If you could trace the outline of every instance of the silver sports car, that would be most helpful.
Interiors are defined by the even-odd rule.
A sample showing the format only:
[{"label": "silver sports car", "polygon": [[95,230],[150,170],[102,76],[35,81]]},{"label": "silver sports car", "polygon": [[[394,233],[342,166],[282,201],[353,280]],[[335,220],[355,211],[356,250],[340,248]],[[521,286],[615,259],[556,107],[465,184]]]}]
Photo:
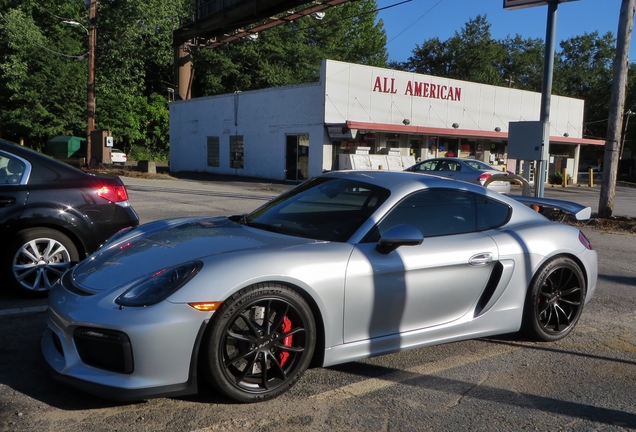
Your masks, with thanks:
[{"label": "silver sports car", "polygon": [[65,274],[49,294],[48,327],[40,344],[47,363],[56,378],[92,393],[121,401],[195,393],[201,380],[206,380],[225,396],[244,403],[276,397],[292,386],[310,365],[327,366],[392,352],[453,341],[521,331],[538,340],[555,341],[571,332],[595,290],[597,278],[597,255],[586,238],[576,227],[552,222],[526,205],[538,204],[589,217],[590,209],[567,202],[523,197],[524,203],[482,187],[439,177],[402,172],[333,172],[309,180],[249,214],[229,217],[172,219],[149,223],[116,235],[97,251]]}]

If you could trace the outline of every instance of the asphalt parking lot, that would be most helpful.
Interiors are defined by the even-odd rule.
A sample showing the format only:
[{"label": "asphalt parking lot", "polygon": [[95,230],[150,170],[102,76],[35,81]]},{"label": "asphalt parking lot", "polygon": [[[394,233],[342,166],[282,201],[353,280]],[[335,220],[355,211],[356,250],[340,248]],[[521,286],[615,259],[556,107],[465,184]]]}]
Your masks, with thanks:
[{"label": "asphalt parking lot", "polygon": [[[290,183],[260,179],[244,178],[232,176],[224,176],[201,173],[173,173],[174,178],[181,181],[166,181],[171,187],[188,189],[190,185],[199,183],[203,185],[213,183],[217,188],[252,190],[258,187],[262,190],[268,189],[275,193],[280,193],[296,185]],[[592,208],[592,213],[597,213],[601,191],[600,180],[593,186],[589,187],[584,177],[579,184],[565,187],[558,185],[546,185],[543,197],[573,201]],[[636,218],[636,184],[622,183],[617,186],[614,201],[614,216],[618,216]],[[150,185],[152,180],[125,177],[123,180],[127,186]],[[521,194],[521,187],[513,186],[512,194]]]},{"label": "asphalt parking lot", "polygon": [[[584,230],[599,253],[599,287],[575,331],[567,338],[556,343],[538,343],[512,335],[453,343],[383,356],[329,368],[309,369],[299,384],[278,399],[259,404],[243,405],[229,402],[208,389],[199,395],[179,398],[161,398],[131,403],[113,403],[53,381],[47,374],[39,356],[39,339],[45,328],[44,300],[3,299],[5,310],[0,319],[4,331],[0,333],[0,431],[54,430],[59,431],[170,431],[259,430],[263,431],[334,430],[344,431],[535,430],[596,430],[623,431],[636,429],[636,362],[636,299],[633,288],[636,284],[633,258],[635,251],[634,235],[611,233],[585,226]],[[247,179],[181,178],[161,180],[124,178],[132,204],[144,222],[166,217],[233,214],[249,211],[294,185]],[[546,188],[545,197],[573,200],[597,209],[601,187]],[[636,217],[636,189],[620,186],[617,192],[615,214]]]}]

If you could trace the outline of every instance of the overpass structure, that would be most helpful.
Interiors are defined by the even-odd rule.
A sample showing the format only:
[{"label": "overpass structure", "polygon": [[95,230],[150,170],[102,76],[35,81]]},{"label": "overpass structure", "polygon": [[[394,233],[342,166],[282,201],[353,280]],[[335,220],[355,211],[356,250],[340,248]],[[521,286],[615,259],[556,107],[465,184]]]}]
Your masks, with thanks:
[{"label": "overpass structure", "polygon": [[196,0],[196,5],[194,21],[187,24],[174,31],[173,36],[173,44],[175,56],[175,84],[177,88],[176,97],[181,100],[191,98],[192,77],[193,79],[190,53],[193,49],[202,48],[214,48],[241,38],[247,37],[276,26],[307,16],[313,16],[320,19],[324,10],[353,0],[317,0],[309,2],[305,0]]}]

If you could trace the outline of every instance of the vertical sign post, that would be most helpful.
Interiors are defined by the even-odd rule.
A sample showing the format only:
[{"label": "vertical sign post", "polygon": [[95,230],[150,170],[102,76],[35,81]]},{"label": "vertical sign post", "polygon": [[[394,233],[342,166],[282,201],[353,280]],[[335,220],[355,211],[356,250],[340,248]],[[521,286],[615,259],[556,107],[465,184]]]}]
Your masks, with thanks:
[{"label": "vertical sign post", "polygon": [[543,124],[543,139],[541,145],[541,158],[538,162],[537,171],[537,175],[535,179],[535,197],[544,197],[544,187],[546,179],[546,170],[548,166],[549,154],[549,147],[550,125],[549,120],[554,63],[556,40],[556,25],[558,4],[562,2],[576,0],[504,0],[503,5],[504,9],[516,9],[535,6],[548,5],[548,10],[546,34],[546,44],[544,56],[544,72],[541,95],[540,120]]},{"label": "vertical sign post", "polygon": [[544,197],[544,187],[546,179],[546,172],[548,165],[549,156],[550,114],[551,94],[552,88],[556,39],[556,25],[558,5],[559,1],[552,1],[548,3],[548,10],[544,64],[544,73],[542,87],[541,98],[540,119],[543,124],[543,137],[541,159],[538,164],[537,171],[537,177],[535,187],[535,197]]}]

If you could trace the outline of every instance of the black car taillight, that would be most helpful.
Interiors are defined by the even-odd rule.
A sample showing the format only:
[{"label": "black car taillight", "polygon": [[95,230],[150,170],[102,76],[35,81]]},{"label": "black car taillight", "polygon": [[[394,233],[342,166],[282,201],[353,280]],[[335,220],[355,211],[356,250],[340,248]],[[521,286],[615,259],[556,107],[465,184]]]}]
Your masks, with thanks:
[{"label": "black car taillight", "polygon": [[128,199],[127,191],[124,185],[118,185],[114,186],[110,185],[105,185],[98,188],[97,192],[98,196],[114,203],[118,203],[120,202],[127,201]]}]

